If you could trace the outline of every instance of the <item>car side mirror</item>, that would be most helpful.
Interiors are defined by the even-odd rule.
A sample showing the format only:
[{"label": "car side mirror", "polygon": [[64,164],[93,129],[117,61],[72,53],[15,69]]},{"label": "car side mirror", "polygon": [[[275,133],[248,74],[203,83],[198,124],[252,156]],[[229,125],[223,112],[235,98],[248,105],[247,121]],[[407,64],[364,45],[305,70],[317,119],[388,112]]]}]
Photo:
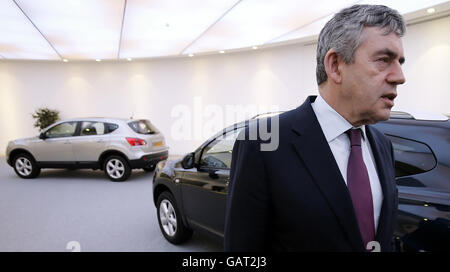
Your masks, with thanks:
[{"label": "car side mirror", "polygon": [[43,140],[45,140],[47,138],[44,132],[42,133],[40,133],[39,138]]},{"label": "car side mirror", "polygon": [[183,168],[186,169],[190,169],[194,167],[195,165],[195,161],[194,163],[195,157],[195,153],[193,152],[188,154],[187,154],[183,159],[181,163]]}]

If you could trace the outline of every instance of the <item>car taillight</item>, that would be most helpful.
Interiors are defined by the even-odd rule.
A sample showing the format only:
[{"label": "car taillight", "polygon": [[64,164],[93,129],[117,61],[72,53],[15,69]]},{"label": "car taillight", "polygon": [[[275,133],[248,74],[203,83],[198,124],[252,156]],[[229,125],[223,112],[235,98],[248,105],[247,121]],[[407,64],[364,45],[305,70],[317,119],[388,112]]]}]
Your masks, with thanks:
[{"label": "car taillight", "polygon": [[146,145],[146,141],[142,139],[136,138],[132,138],[126,137],[126,139],[131,146],[135,146]]}]

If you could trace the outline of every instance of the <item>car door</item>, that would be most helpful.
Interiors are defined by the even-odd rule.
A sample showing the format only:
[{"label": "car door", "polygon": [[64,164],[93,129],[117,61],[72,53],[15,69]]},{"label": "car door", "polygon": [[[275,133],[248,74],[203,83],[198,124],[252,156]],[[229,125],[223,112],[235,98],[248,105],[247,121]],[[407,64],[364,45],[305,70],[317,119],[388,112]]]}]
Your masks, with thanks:
[{"label": "car door", "polygon": [[203,148],[200,157],[199,165],[195,168],[189,169],[184,172],[181,183],[181,190],[184,212],[189,219],[191,224],[195,224],[212,232],[223,237],[224,228],[226,201],[228,187],[232,153],[233,146],[238,134],[238,130],[234,130],[220,137],[215,139]]},{"label": "car door", "polygon": [[448,190],[448,185],[438,183],[448,172],[448,166],[438,164],[434,152],[424,143],[409,139],[387,135],[393,144],[396,163],[397,186],[399,193],[399,199],[397,223],[394,235],[397,247],[397,250],[410,251],[446,251],[450,242],[450,194]]},{"label": "car door", "polygon": [[74,121],[70,121],[68,122],[64,122],[54,126],[44,132],[45,139],[40,139],[35,143],[33,147],[35,156],[37,161],[44,162],[74,162],[75,160],[72,145],[72,141],[76,138],[78,122]]},{"label": "car door", "polygon": [[74,155],[77,162],[97,162],[102,152],[104,152],[109,143],[110,139],[109,135],[107,133],[107,128],[103,122],[93,121],[81,121],[80,128],[80,135],[72,140],[73,144]]}]

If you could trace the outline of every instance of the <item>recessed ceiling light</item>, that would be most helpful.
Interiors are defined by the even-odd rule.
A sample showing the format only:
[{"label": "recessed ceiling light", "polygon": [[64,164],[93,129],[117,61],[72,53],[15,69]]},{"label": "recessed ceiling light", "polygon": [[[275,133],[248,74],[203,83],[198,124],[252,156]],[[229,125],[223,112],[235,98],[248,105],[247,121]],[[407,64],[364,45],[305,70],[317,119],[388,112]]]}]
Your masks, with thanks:
[{"label": "recessed ceiling light", "polygon": [[427,11],[427,13],[431,14],[435,12],[435,9],[433,8],[428,8]]},{"label": "recessed ceiling light", "polygon": [[257,46],[253,46],[253,47],[251,48],[255,50],[259,48]]},{"label": "recessed ceiling light", "polygon": [[101,61],[101,59],[97,59],[94,61],[99,62]]},{"label": "recessed ceiling light", "polygon": [[132,61],[132,58],[127,58],[128,61]]},{"label": "recessed ceiling light", "polygon": [[67,59],[63,59],[63,62],[68,62],[68,60]]},{"label": "recessed ceiling light", "polygon": [[218,52],[221,54],[224,54],[225,52],[226,51],[222,50]]},{"label": "recessed ceiling light", "polygon": [[187,55],[190,57],[193,57],[195,55],[191,53],[192,54]]}]

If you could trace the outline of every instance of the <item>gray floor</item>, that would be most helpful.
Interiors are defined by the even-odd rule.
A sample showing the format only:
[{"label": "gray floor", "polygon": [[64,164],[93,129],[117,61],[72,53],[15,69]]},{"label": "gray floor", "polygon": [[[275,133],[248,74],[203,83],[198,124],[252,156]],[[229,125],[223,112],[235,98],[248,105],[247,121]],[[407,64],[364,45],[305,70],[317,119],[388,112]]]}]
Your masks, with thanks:
[{"label": "gray floor", "polygon": [[81,247],[81,251],[128,251],[135,252],[146,251],[181,252],[190,251],[197,252],[222,251],[222,245],[214,240],[195,233],[187,243],[177,246],[168,243],[163,237],[158,226],[155,208],[152,201],[152,174],[139,170],[134,170],[128,181],[119,183],[109,182],[101,171],[83,170],[71,170],[43,169],[39,178],[28,180],[17,177],[13,170],[5,161],[5,157],[0,157],[0,251],[48,251],[67,252],[66,246],[71,241],[77,241]]}]

